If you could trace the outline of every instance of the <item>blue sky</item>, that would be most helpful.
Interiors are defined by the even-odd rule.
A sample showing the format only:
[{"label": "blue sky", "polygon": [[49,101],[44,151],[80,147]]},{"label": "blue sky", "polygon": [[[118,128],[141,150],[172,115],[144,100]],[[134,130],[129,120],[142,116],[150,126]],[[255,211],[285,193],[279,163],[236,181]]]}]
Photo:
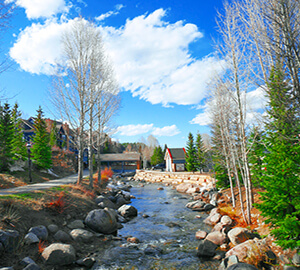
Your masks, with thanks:
[{"label": "blue sky", "polygon": [[46,117],[53,118],[48,109],[48,93],[51,71],[59,55],[60,47],[60,33],[79,15],[94,21],[102,33],[106,49],[114,64],[121,90],[122,101],[120,110],[114,120],[117,130],[113,137],[121,142],[134,142],[153,134],[162,146],[166,144],[170,147],[185,147],[188,133],[209,133],[208,117],[205,111],[205,101],[209,91],[207,84],[213,73],[220,72],[222,62],[214,56],[212,37],[217,38],[215,18],[217,9],[222,9],[222,0],[175,0],[171,1],[107,0],[4,0],[19,6],[15,9],[11,22],[11,27],[2,35],[2,51],[14,61],[13,69],[0,75],[0,87],[5,90],[10,103],[18,102],[25,118],[35,115],[40,104],[44,110]]}]

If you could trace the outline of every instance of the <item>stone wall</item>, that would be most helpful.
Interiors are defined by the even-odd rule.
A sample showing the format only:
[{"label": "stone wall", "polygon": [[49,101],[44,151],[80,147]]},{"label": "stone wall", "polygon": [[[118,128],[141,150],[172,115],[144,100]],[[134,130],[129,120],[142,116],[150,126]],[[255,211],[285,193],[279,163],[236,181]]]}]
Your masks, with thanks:
[{"label": "stone wall", "polygon": [[136,170],[136,173],[134,177],[135,180],[144,180],[148,182],[155,182],[168,183],[173,185],[177,185],[183,183],[190,183],[194,185],[200,186],[204,186],[211,185],[214,183],[214,178],[212,178],[210,174],[206,173],[194,172],[162,172],[158,171],[142,170]]}]

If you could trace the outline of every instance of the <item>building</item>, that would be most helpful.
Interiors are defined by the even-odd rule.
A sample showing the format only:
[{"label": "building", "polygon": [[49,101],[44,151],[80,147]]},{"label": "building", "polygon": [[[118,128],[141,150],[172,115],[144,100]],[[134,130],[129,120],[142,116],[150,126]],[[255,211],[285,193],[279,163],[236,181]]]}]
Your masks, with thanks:
[{"label": "building", "polygon": [[166,151],[164,159],[166,163],[166,171],[173,172],[185,171],[185,156],[186,158],[185,148],[167,148]]},{"label": "building", "polygon": [[107,154],[102,154],[100,155],[101,163],[102,167],[111,167],[114,172],[122,173],[125,172],[134,172],[136,169],[140,169],[141,165],[141,154],[137,152],[123,152],[125,153]]}]

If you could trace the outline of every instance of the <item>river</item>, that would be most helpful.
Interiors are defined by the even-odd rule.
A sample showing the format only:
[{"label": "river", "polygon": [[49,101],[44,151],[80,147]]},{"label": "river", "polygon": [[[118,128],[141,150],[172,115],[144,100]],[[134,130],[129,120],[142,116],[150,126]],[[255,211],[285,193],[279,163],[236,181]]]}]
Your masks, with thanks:
[{"label": "river", "polygon": [[[142,188],[138,182],[131,182],[132,188],[130,193],[135,197],[131,203],[138,211],[138,216],[127,223],[122,224],[124,227],[118,231],[118,235],[123,239],[128,236],[137,237],[141,242],[137,244],[128,243],[124,240],[114,242],[114,244],[106,248],[105,252],[100,254],[96,257],[99,264],[94,270],[109,269],[138,269],[142,270],[147,269],[217,269],[220,262],[200,259],[196,256],[197,248],[199,241],[195,237],[196,230],[204,230],[208,232],[212,229],[203,223],[208,214],[192,211],[184,206],[191,200],[190,196],[179,193],[171,187],[168,187],[157,184],[150,184],[146,183]],[[163,187],[163,190],[158,190],[158,187]]]}]

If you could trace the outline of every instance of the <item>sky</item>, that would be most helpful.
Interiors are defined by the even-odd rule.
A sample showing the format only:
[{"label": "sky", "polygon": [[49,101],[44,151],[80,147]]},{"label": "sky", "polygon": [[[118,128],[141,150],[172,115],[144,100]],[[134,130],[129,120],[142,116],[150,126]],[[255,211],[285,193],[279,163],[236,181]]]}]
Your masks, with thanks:
[{"label": "sky", "polygon": [[[10,27],[2,36],[1,51],[13,61],[13,68],[0,75],[0,87],[5,90],[9,104],[18,103],[25,119],[36,115],[36,111],[41,105],[46,116],[53,119],[48,97],[51,75],[61,51],[60,37],[62,32],[67,29],[74,19],[79,16],[93,21],[100,29],[106,51],[113,63],[120,88],[121,106],[113,120],[116,130],[112,138],[121,142],[139,142],[151,135],[157,138],[161,146],[176,147],[186,147],[188,133],[209,133],[209,119],[206,103],[209,93],[208,83],[214,74],[221,72],[224,61],[216,57],[212,39],[217,39],[216,22],[217,10],[222,11],[222,0],[150,0],[95,0],[3,0],[17,6],[10,22]],[[252,93],[255,101],[260,93],[256,91]],[[252,103],[257,107],[257,102]]]}]

